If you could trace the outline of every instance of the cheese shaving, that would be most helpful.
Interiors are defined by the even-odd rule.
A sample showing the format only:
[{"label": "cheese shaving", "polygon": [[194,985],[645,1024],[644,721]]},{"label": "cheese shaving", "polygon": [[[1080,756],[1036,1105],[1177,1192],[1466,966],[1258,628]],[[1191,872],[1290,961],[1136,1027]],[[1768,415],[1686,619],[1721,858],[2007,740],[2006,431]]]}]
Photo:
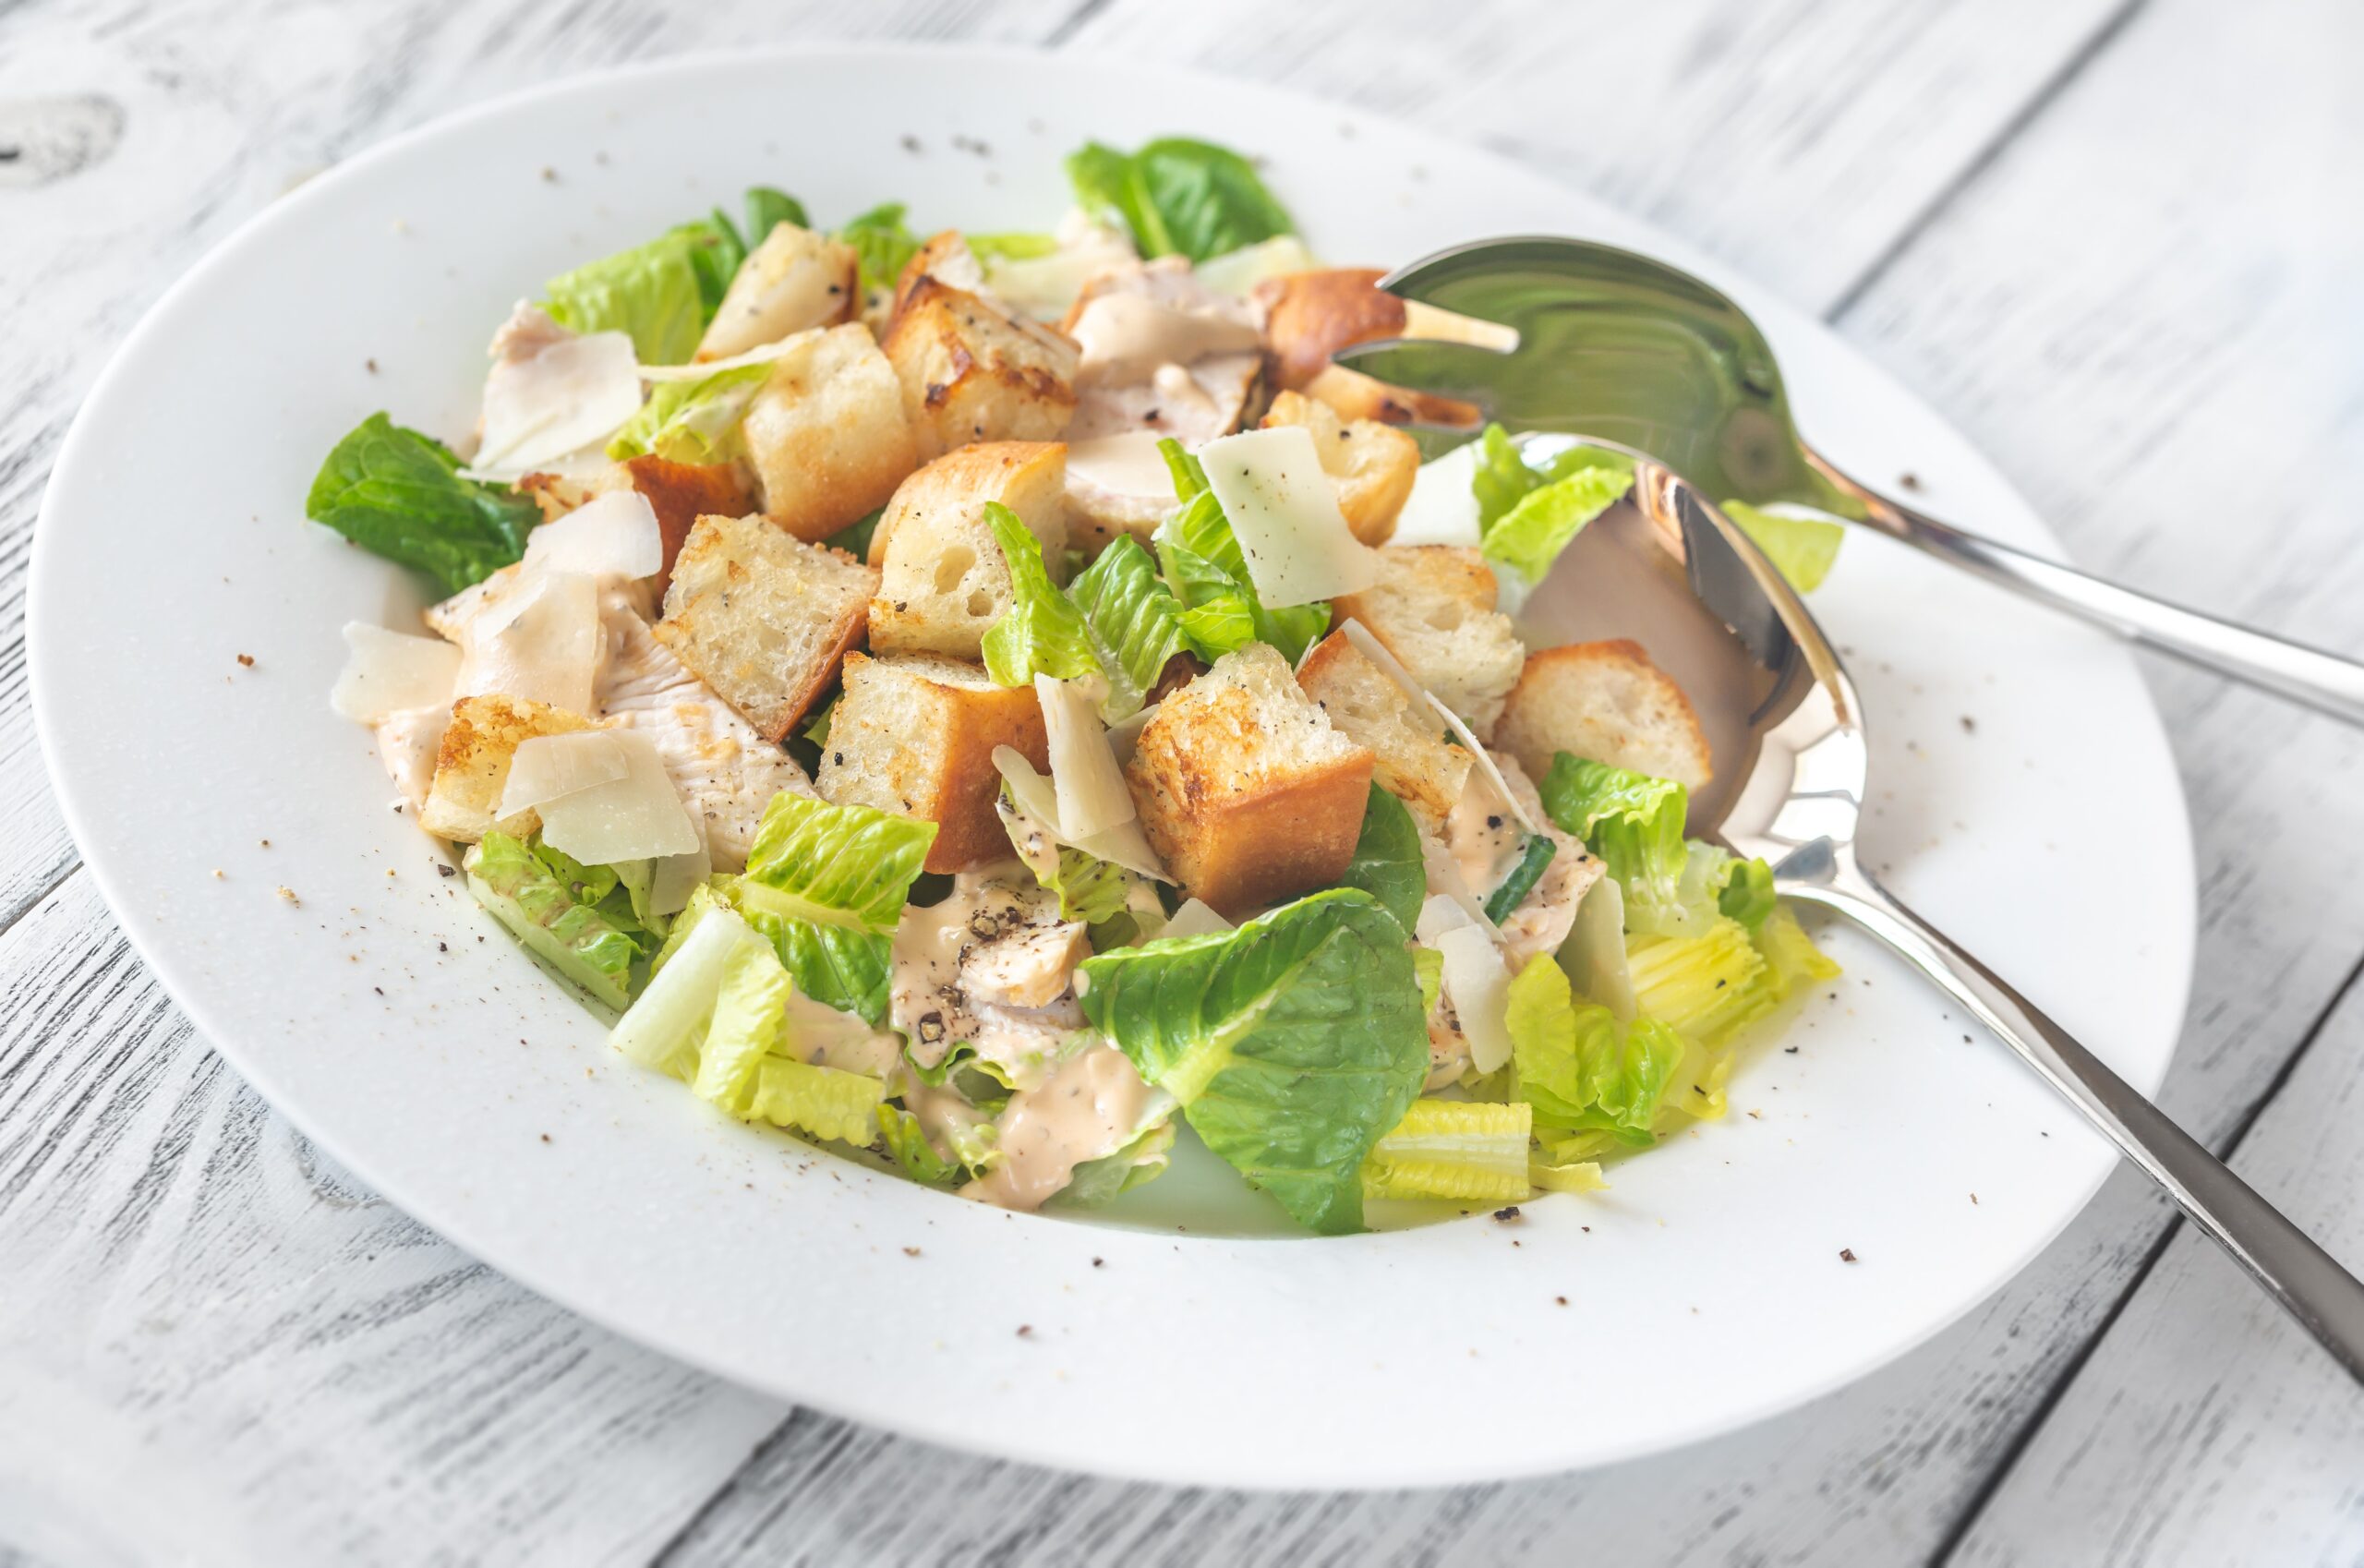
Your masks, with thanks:
[{"label": "cheese shaving", "polygon": [[1061,823],[1055,786],[1035,771],[1030,762],[1012,747],[996,746],[992,757],[1019,809],[1034,818],[1056,841],[1152,879],[1170,883],[1173,879],[1151,848],[1138,818],[1094,835],[1079,836],[1067,832]]},{"label": "cheese shaving", "polygon": [[439,639],[404,634],[357,621],[346,623],[342,633],[350,652],[330,696],[332,706],[342,718],[372,725],[399,711],[420,708],[450,708],[462,661],[461,650]]},{"label": "cheese shaving", "polygon": [[1239,544],[1253,584],[1263,605],[1277,609],[1318,602],[1369,588],[1378,579],[1376,552],[1355,537],[1339,507],[1334,484],[1321,464],[1310,431],[1298,425],[1246,431],[1207,441],[1198,453],[1211,487]]},{"label": "cheese shaving", "polygon": [[543,841],[587,865],[607,865],[698,853],[704,839],[670,780],[653,741],[634,730],[606,731],[621,751],[625,766],[624,775],[555,798],[539,806]]}]

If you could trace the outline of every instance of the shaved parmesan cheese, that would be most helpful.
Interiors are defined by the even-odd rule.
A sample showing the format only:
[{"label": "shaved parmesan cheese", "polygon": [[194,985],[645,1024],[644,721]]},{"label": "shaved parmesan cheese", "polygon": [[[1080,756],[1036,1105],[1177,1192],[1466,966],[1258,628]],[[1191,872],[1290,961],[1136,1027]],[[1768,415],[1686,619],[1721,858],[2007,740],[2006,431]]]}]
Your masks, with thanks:
[{"label": "shaved parmesan cheese", "polygon": [[1430,896],[1424,904],[1416,927],[1416,938],[1429,944],[1435,935],[1460,924],[1472,924],[1498,936],[1499,931],[1465,885],[1455,858],[1441,842],[1424,832],[1421,836],[1424,873]]},{"label": "shaved parmesan cheese", "polygon": [[589,730],[525,739],[514,752],[498,811],[500,816],[508,817],[576,791],[625,778],[629,770],[628,758],[619,731]]},{"label": "shaved parmesan cheese", "polygon": [[1494,758],[1462,718],[1419,683],[1384,645],[1357,620],[1349,617],[1337,627],[1349,643],[1389,675],[1416,703],[1424,702],[1434,709],[1471,755],[1521,826],[1531,836],[1541,831],[1509,786]]},{"label": "shaved parmesan cheese", "polygon": [[1421,465],[1388,542],[1393,546],[1440,545],[1476,549],[1482,543],[1478,506],[1473,487],[1480,444],[1473,440]]},{"label": "shaved parmesan cheese", "polygon": [[575,573],[596,579],[610,578],[633,581],[655,575],[663,566],[662,537],[651,502],[637,490],[624,489],[602,494],[559,518],[535,527],[527,537],[524,565],[526,572]]},{"label": "shaved parmesan cheese", "polygon": [[561,338],[524,355],[497,360],[485,382],[480,442],[471,466],[482,470],[527,469],[600,442],[635,415],[643,402],[639,368],[631,336],[620,331]]},{"label": "shaved parmesan cheese", "polygon": [[1485,931],[1474,926],[1462,926],[1441,934],[1431,945],[1443,956],[1442,986],[1469,1046],[1471,1063],[1480,1074],[1493,1072],[1511,1059],[1513,1045],[1506,1020],[1509,971],[1494,942]]},{"label": "shaved parmesan cheese", "polygon": [[372,725],[394,713],[413,708],[450,707],[462,660],[460,649],[438,639],[404,634],[357,621],[346,623],[342,632],[350,652],[331,694],[331,706],[342,718]]},{"label": "shaved parmesan cheese", "polygon": [[1093,835],[1079,836],[1066,832],[1060,821],[1056,792],[1051,781],[1042,778],[1021,754],[1007,746],[995,747],[992,757],[1019,810],[1036,820],[1056,841],[1157,881],[1173,881],[1149,844],[1138,818]]},{"label": "shaved parmesan cheese", "polygon": [[1233,931],[1236,927],[1200,899],[1191,898],[1185,900],[1158,935],[1161,939],[1196,936]]},{"label": "shaved parmesan cheese", "polygon": [[1301,426],[1281,426],[1222,437],[1206,443],[1198,452],[1209,482],[1241,547],[1255,588],[1267,608],[1282,608],[1326,600],[1369,587],[1378,580],[1375,552],[1354,537],[1338,506],[1334,484],[1321,465],[1310,431]]},{"label": "shaved parmesan cheese", "polygon": [[551,799],[539,807],[543,842],[590,866],[698,853],[704,839],[673,786],[652,740],[632,730],[606,732],[620,747],[626,768],[623,776]]},{"label": "shaved parmesan cheese", "polygon": [[648,901],[651,913],[666,917],[684,910],[694,889],[707,881],[714,870],[710,850],[703,827],[694,813],[688,814],[693,830],[698,835],[698,847],[693,851],[654,859]]},{"label": "shaved parmesan cheese", "polygon": [[1245,297],[1260,283],[1272,278],[1315,270],[1320,264],[1301,239],[1293,235],[1283,235],[1211,258],[1197,264],[1193,271],[1198,282],[1209,291]]},{"label": "shaved parmesan cheese", "polygon": [[432,782],[442,741],[452,717],[449,700],[437,706],[402,710],[383,716],[373,727],[378,754],[405,802],[416,812],[422,809]]},{"label": "shaved parmesan cheese", "polygon": [[1134,820],[1137,811],[1098,713],[1105,682],[1098,679],[1069,681],[1037,673],[1033,681],[1046,729],[1048,753],[1062,837],[1089,838]]},{"label": "shaved parmesan cheese", "polygon": [[597,668],[604,645],[594,579],[576,572],[522,576],[510,592],[485,606],[463,630],[464,657],[454,688],[455,697],[497,693],[578,712],[589,710]]},{"label": "shaved parmesan cheese", "polygon": [[1583,895],[1569,935],[1556,955],[1577,993],[1610,1008],[1621,1021],[1630,1022],[1637,1010],[1626,954],[1622,888],[1614,876],[1599,875]]}]

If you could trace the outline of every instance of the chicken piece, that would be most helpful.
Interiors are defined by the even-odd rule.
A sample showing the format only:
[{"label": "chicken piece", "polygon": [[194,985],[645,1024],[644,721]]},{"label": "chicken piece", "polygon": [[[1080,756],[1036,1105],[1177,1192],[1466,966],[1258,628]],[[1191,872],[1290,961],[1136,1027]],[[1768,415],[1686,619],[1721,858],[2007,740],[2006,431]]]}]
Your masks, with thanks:
[{"label": "chicken piece", "polygon": [[602,599],[602,622],[608,644],[595,687],[593,713],[609,727],[636,730],[652,740],[671,780],[705,833],[716,871],[742,870],[763,809],[781,790],[810,797],[815,791],[798,763],[772,744],[659,643],[626,595],[612,590]]},{"label": "chicken piece", "polygon": [[937,1067],[959,1044],[969,1044],[979,1058],[1003,1069],[1020,1088],[1041,1080],[1067,1041],[1086,1020],[1072,990],[1074,968],[1089,951],[1082,923],[1060,920],[1057,896],[1039,887],[1020,866],[1007,862],[956,876],[953,892],[937,905],[907,908],[895,937],[890,1019],[911,1038],[911,1058],[923,1068]]},{"label": "chicken piece", "polygon": [[[1536,788],[1514,756],[1489,751],[1518,806],[1558,848],[1528,895],[1498,923],[1503,938],[1503,959],[1514,974],[1537,954],[1555,952],[1570,934],[1582,896],[1605,871],[1579,839],[1559,829],[1546,814]],[[1516,863],[1525,849],[1526,835],[1489,778],[1476,770],[1446,826],[1446,842],[1471,893],[1482,901]]]},{"label": "chicken piece", "polygon": [[1062,327],[1079,344],[1076,412],[1066,435],[1074,443],[1135,430],[1149,429],[1192,446],[1241,428],[1258,400],[1264,368],[1256,308],[1245,301],[1212,294],[1201,287],[1183,258],[1172,257],[1102,273],[1083,287]]}]

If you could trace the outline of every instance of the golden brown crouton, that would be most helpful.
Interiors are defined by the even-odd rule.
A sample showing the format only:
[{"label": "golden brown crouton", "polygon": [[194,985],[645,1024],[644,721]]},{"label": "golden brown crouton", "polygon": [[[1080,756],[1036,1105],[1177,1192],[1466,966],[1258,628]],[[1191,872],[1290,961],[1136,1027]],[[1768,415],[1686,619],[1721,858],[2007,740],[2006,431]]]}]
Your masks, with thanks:
[{"label": "golden brown crouton", "polygon": [[700,517],[679,558],[654,635],[767,740],[778,743],[837,679],[840,661],[862,640],[877,572],[840,551],[799,540],[760,515]]},{"label": "golden brown crouton", "polygon": [[1495,734],[1495,746],[1512,753],[1530,775],[1542,778],[1558,752],[1683,783],[1695,792],[1712,779],[1710,750],[1695,712],[1679,686],[1652,662],[1640,644],[1622,639],[1549,647],[1530,655],[1504,708]]},{"label": "golden brown crouton", "polygon": [[891,310],[899,315],[923,281],[932,277],[948,287],[981,296],[988,293],[983,269],[960,231],[948,229],[931,236],[911,257],[894,282]]},{"label": "golden brown crouton", "polygon": [[794,332],[850,320],[858,306],[858,259],[852,247],[826,235],[781,221],[742,260],[700,343],[695,357],[699,362],[723,358],[774,343]]},{"label": "golden brown crouton", "polygon": [[1188,892],[1228,917],[1338,881],[1351,860],[1366,809],[1374,765],[1373,754],[1339,732],[1295,681],[1285,659],[1270,645],[1254,644],[1220,658],[1209,671],[1164,701],[1142,730],[1125,773],[1152,846]]},{"label": "golden brown crouton", "polygon": [[1265,333],[1278,384],[1284,389],[1302,391],[1337,350],[1355,344],[1402,336],[1405,317],[1405,301],[1376,287],[1384,273],[1379,269],[1336,268],[1296,273],[1265,280],[1255,288],[1254,297],[1266,309]]},{"label": "golden brown crouton", "polygon": [[1298,392],[1285,391],[1277,395],[1260,425],[1266,428],[1293,424],[1309,428],[1323,470],[1334,482],[1338,505],[1355,537],[1366,545],[1382,545],[1393,533],[1398,514],[1409,495],[1420,463],[1418,444],[1404,433],[1374,419],[1359,419],[1345,424],[1329,405]]},{"label": "golden brown crouton", "polygon": [[899,380],[904,411],[922,460],[970,443],[1003,440],[1053,440],[1062,435],[1074,413],[1077,353],[1072,342],[1043,325],[1014,318],[983,298],[930,275],[918,278],[905,294],[882,345]]},{"label": "golden brown crouton", "polygon": [[1429,705],[1417,704],[1393,678],[1354,646],[1344,633],[1333,633],[1310,652],[1297,672],[1297,681],[1340,732],[1374,754],[1376,781],[1399,798],[1431,832],[1441,834],[1455,803],[1459,801],[1474,759],[1465,749],[1447,739],[1442,722]]},{"label": "golden brown crouton", "polygon": [[1385,547],[1375,552],[1381,575],[1374,586],[1333,600],[1333,625],[1350,618],[1360,621],[1419,682],[1482,734],[1490,732],[1508,693],[1518,679],[1525,655],[1509,618],[1495,610],[1497,583],[1478,550],[1449,546]]},{"label": "golden brown crouton", "polygon": [[799,334],[774,362],[771,375],[749,404],[742,428],[766,513],[801,539],[825,539],[881,507],[919,462],[911,432],[902,417],[902,393],[894,369],[862,324],[853,322]]},{"label": "golden brown crouton", "polygon": [[1010,607],[1012,588],[1006,559],[982,513],[988,501],[1008,506],[1043,544],[1046,562],[1055,576],[1067,543],[1064,485],[1065,448],[1061,443],[1001,441],[959,448],[930,463],[899,486],[873,537],[870,557],[882,570],[870,613],[871,645],[879,652],[931,652],[971,660],[980,657],[983,633]]},{"label": "golden brown crouton", "polygon": [[474,842],[494,829],[521,838],[539,829],[538,813],[529,809],[504,819],[496,816],[516,748],[529,738],[572,732],[593,727],[584,716],[526,699],[489,693],[458,699],[439,747],[434,777],[418,818],[428,832],[457,841]]},{"label": "golden brown crouton", "polygon": [[672,462],[651,453],[629,459],[606,471],[593,483],[596,493],[630,488],[647,499],[656,515],[662,542],[664,565],[657,578],[657,593],[663,594],[683,545],[698,517],[709,514],[737,516],[753,510],[753,501],[741,472],[733,464],[700,464]]},{"label": "golden brown crouton", "polygon": [[1009,852],[1009,839],[994,807],[1002,781],[991,757],[995,746],[1011,745],[1040,771],[1049,768],[1046,730],[1033,688],[996,686],[978,666],[931,656],[874,658],[854,652],[845,659],[843,694],[834,709],[815,783],[825,800],[935,820],[940,829],[924,864],[930,872],[949,873]]}]

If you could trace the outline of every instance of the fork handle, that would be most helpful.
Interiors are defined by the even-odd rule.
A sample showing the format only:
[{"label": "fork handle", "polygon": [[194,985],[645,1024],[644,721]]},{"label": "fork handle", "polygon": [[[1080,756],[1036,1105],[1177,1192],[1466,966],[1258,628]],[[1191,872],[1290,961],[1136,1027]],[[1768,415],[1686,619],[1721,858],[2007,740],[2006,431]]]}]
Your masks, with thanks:
[{"label": "fork handle", "polygon": [[1809,455],[1821,473],[1865,505],[1870,524],[1891,537],[2031,599],[2045,604],[2189,664],[2264,690],[2353,724],[2364,725],[2364,664],[2154,598],[1944,523],[1849,479],[1815,453]]},{"label": "fork handle", "polygon": [[1877,885],[1850,859],[1835,868],[1825,859],[1819,877],[1776,876],[1782,894],[1817,903],[1851,920],[1913,965],[1984,1022],[2168,1193],[2194,1224],[2216,1241],[2360,1382],[2364,1382],[2364,1285],[2213,1155],[1996,974]]}]

